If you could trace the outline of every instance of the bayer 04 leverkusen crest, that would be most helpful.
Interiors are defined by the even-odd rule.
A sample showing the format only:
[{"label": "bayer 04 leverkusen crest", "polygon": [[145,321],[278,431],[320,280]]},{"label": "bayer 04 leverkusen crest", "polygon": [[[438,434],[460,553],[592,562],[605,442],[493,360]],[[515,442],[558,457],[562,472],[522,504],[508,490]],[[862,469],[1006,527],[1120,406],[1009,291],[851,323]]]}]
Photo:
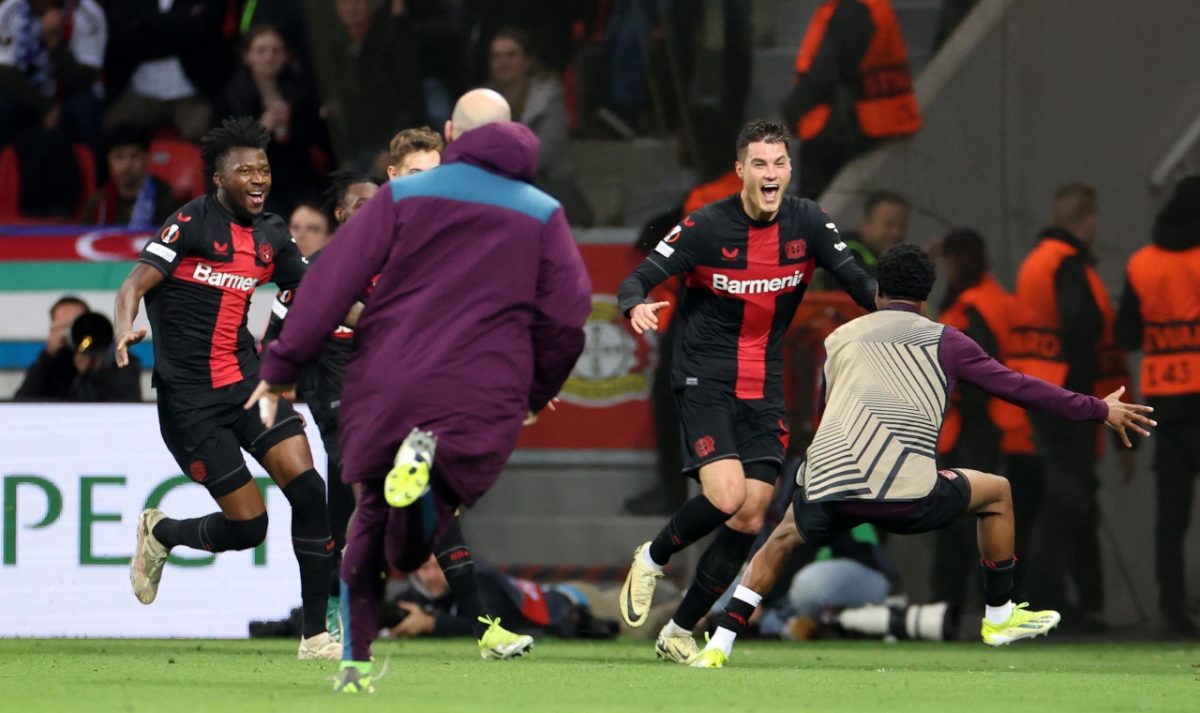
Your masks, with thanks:
[{"label": "bayer 04 leverkusen crest", "polygon": [[571,375],[563,386],[560,396],[566,402],[583,406],[600,407],[649,398],[657,359],[657,341],[661,336],[652,330],[640,335],[634,332],[629,321],[620,313],[615,295],[593,294],[592,299],[592,310],[585,325],[586,341],[585,347]]}]

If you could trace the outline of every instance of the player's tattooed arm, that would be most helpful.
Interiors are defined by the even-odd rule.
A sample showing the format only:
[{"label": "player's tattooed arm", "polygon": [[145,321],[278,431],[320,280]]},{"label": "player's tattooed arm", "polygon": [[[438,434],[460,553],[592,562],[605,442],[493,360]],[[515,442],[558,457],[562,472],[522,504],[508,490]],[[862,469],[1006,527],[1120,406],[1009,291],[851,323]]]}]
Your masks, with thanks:
[{"label": "player's tattooed arm", "polygon": [[145,262],[137,262],[118,290],[114,309],[116,342],[116,362],[118,367],[125,367],[129,362],[128,347],[141,341],[146,337],[147,331],[145,327],[134,330],[132,324],[137,315],[139,305],[145,294],[159,285],[166,279],[165,273]]}]

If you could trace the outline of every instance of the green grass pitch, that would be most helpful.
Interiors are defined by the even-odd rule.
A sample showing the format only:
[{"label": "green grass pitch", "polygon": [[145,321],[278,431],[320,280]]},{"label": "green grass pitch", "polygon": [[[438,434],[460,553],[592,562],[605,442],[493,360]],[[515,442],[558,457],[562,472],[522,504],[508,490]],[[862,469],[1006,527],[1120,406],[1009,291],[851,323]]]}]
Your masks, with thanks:
[{"label": "green grass pitch", "polygon": [[473,641],[380,642],[375,648],[376,660],[388,659],[388,670],[373,696],[339,695],[330,691],[336,664],[295,661],[295,643],[287,641],[157,640],[1,640],[0,645],[0,710],[18,712],[219,712],[262,711],[331,713],[344,710],[432,711],[630,711],[767,712],[952,711],[956,712],[1200,711],[1200,646],[1169,644],[1071,645],[1038,640],[993,650],[979,644],[844,642],[819,643],[747,642],[738,646],[725,670],[695,670],[654,660],[651,643],[626,641],[594,643],[539,641],[532,654],[518,661],[480,661]]}]

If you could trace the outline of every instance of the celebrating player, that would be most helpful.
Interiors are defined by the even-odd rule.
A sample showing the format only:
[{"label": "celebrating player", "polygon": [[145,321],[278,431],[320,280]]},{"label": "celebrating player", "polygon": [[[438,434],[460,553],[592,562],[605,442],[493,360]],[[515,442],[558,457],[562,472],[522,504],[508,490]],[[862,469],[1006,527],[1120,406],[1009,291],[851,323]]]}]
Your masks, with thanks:
[{"label": "celebrating player", "polygon": [[269,522],[264,502],[239,450],[243,448],[256,458],[279,486],[292,507],[292,540],[300,571],[303,619],[299,658],[339,659],[342,649],[326,632],[325,613],[333,549],[322,480],[315,469],[299,416],[287,404],[272,428],[265,427],[257,414],[247,414],[241,407],[257,383],[259,362],[245,322],[251,296],[258,283],[273,281],[283,290],[294,290],[306,268],[282,218],[262,211],[271,187],[271,170],[264,150],[270,134],[250,117],[229,118],[202,139],[202,154],[217,191],[187,203],[144,248],[137,263],[119,289],[115,306],[118,365],[128,364],[128,347],[146,337],[146,330],[131,327],[143,297],[154,334],[154,379],[162,438],[184,473],[207,489],[221,510],[198,519],[174,520],[155,508],[140,515],[130,577],[136,597],[147,605],[155,599],[169,550],[180,545],[213,552],[254,548],[264,540]]},{"label": "celebrating player", "polygon": [[878,311],[846,323],[826,339],[827,360],[824,368],[827,404],[788,515],[750,562],[707,647],[690,665],[701,668],[722,667],[737,637],[793,550],[804,542],[819,548],[863,522],[897,534],[915,534],[947,527],[966,511],[978,517],[978,541],[983,567],[986,610],[981,632],[985,644],[997,646],[1045,634],[1061,620],[1058,611],[1033,611],[1012,602],[1014,566],[1014,516],[1009,482],[1001,476],[960,468],[938,470],[935,449],[947,404],[955,383],[962,380],[1011,403],[1073,421],[1105,421],[1130,446],[1127,429],[1148,437],[1143,427],[1157,425],[1144,415],[1150,407],[1120,402],[1124,386],[1103,399],[1072,392],[1000,365],[964,333],[921,316],[935,277],[935,266],[917,246],[901,245],[888,250],[877,263]]},{"label": "celebrating player", "polygon": [[736,170],[744,185],[741,193],[698,210],[674,228],[619,288],[619,305],[638,333],[658,327],[657,312],[669,303],[645,303],[649,290],[676,273],[684,274],[686,289],[678,317],[680,321],[672,375],[680,417],[686,475],[699,479],[703,493],[681,506],[655,539],[638,547],[620,596],[622,617],[633,628],[645,623],[657,581],[671,556],[716,529],[719,533],[700,559],[693,583],[672,620],[663,627],[655,645],[659,657],[686,664],[698,651],[691,631],[738,573],[760,528],[782,462],[788,436],[783,391],[783,338],[817,266],[827,269],[862,307],[874,309],[875,282],[857,265],[829,217],[814,202],[785,195],[791,176],[787,129],[778,122],[750,121],[738,136]]}]

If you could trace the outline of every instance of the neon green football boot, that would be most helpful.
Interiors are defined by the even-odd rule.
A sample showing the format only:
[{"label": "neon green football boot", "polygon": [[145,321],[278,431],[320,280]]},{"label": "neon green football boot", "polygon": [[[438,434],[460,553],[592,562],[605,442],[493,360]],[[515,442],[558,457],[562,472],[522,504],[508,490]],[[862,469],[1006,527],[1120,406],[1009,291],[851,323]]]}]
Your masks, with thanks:
[{"label": "neon green football boot", "polygon": [[1008,620],[1001,624],[992,624],[985,617],[982,622],[981,633],[984,644],[996,647],[1009,644],[1017,640],[1045,635],[1059,623],[1061,619],[1059,612],[1051,610],[1035,611],[1028,610],[1029,603],[1022,603],[1015,606]]},{"label": "neon green football boot", "polygon": [[391,507],[402,508],[407,507],[429,491],[430,476],[438,438],[430,432],[414,428],[402,443],[395,457],[394,466],[385,477],[384,490],[385,498]]}]

